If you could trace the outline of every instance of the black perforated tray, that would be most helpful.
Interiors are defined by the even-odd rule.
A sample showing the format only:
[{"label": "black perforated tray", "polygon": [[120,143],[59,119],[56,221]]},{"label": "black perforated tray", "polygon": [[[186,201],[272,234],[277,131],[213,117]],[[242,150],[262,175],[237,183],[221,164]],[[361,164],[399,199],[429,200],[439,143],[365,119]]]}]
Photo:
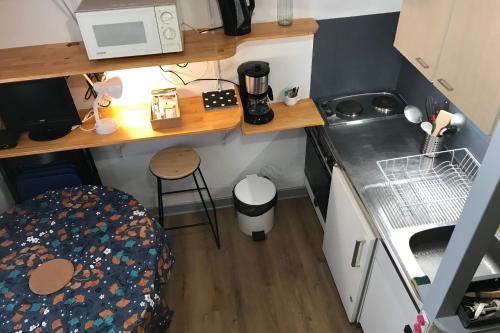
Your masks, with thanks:
[{"label": "black perforated tray", "polygon": [[230,90],[213,91],[205,92],[202,94],[204,105],[206,111],[211,111],[231,107],[238,105],[238,103],[234,89],[228,89]]}]

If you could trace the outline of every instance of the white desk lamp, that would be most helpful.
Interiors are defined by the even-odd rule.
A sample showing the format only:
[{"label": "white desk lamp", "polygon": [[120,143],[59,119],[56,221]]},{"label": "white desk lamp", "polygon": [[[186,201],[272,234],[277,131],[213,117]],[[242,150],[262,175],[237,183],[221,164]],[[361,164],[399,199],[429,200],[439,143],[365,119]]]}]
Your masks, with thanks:
[{"label": "white desk lamp", "polygon": [[108,80],[100,82],[93,83],[93,87],[97,94],[98,94],[94,101],[93,106],[93,111],[95,119],[95,127],[97,134],[102,135],[110,134],[114,132],[119,128],[115,120],[111,118],[107,118],[101,119],[98,111],[99,103],[102,98],[106,96],[117,99],[121,97],[123,88],[121,79],[118,77],[113,77]]}]

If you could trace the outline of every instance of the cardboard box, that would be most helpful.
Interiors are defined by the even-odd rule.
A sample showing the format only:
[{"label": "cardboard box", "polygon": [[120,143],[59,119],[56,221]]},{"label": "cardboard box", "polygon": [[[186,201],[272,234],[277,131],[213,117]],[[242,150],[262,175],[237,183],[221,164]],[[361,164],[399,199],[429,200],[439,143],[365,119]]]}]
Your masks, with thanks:
[{"label": "cardboard box", "polygon": [[154,90],[151,92],[152,96],[151,109],[151,125],[154,130],[158,130],[179,127],[182,125],[182,121],[177,93],[175,88],[164,89]]}]

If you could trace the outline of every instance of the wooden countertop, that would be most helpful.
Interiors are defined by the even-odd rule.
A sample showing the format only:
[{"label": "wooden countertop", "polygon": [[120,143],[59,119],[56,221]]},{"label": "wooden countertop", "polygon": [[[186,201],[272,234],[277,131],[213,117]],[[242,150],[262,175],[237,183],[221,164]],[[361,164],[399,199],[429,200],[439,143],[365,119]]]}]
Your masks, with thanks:
[{"label": "wooden countertop", "polygon": [[184,32],[185,52],[165,54],[89,61],[83,43],[64,43],[24,47],[18,48],[0,49],[0,83],[12,82],[55,77],[67,76],[88,73],[95,73],[114,70],[192,62],[199,62],[225,59],[235,55],[237,46],[244,42],[270,39],[274,39],[312,35],[318,31],[318,25],[315,19],[311,18],[295,19],[290,27],[279,26],[276,22],[256,23],[252,25],[252,33],[242,36],[234,37],[225,35],[222,29],[200,34],[191,30]]},{"label": "wooden countertop", "polygon": [[242,122],[242,133],[245,135],[250,135],[287,130],[324,125],[324,121],[316,107],[312,99],[302,99],[294,106],[290,107],[282,103],[273,103],[271,106],[274,112],[275,117],[270,123],[262,125],[254,125]]},{"label": "wooden countertop", "polygon": [[101,118],[112,117],[117,121],[119,128],[116,132],[108,135],[98,135],[91,129],[95,126],[93,121],[89,121],[82,125],[83,129],[78,128],[62,138],[50,141],[39,142],[29,139],[28,134],[24,132],[18,142],[17,147],[0,151],[0,159],[69,150],[91,148],[178,136],[202,134],[214,132],[230,131],[241,125],[242,135],[250,135],[324,125],[324,121],[314,103],[311,99],[303,99],[291,108],[282,103],[273,103],[272,107],[275,114],[273,121],[264,125],[253,125],[242,122],[243,110],[240,104],[234,107],[210,112],[205,111],[202,96],[180,99],[181,118],[182,122],[180,127],[156,131],[152,129],[150,121],[150,103],[145,103],[101,109]]},{"label": "wooden countertop", "polygon": [[[50,141],[40,142],[29,140],[27,133],[23,133],[16,148],[0,150],[0,158],[6,158],[69,150],[87,148],[92,148],[148,140],[159,139],[169,137],[227,131],[235,128],[240,124],[242,112],[240,106],[214,111],[206,112],[203,105],[202,96],[180,99],[180,104],[182,123],[180,127],[156,131],[152,129],[150,121],[150,103],[112,107],[101,111],[101,118],[113,117],[119,125],[119,129],[114,133],[107,135],[99,135],[92,131],[85,131],[78,128],[62,138]],[[84,123],[83,128],[90,129],[94,127],[94,121]]]}]

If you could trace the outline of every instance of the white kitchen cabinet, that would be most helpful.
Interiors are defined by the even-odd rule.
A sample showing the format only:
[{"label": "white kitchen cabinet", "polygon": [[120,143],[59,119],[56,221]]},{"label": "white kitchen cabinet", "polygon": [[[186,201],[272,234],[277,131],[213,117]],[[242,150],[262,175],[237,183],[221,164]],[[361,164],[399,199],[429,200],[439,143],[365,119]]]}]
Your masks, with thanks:
[{"label": "white kitchen cabinet", "polygon": [[360,322],[364,333],[400,333],[404,332],[404,327],[409,324],[412,329],[418,314],[417,310],[414,305],[383,245],[379,242],[376,247],[374,259],[368,282],[368,285],[360,316]]},{"label": "white kitchen cabinet", "polygon": [[500,1],[496,0],[473,1],[469,0],[403,0],[394,46],[430,81],[483,131],[487,134],[492,134],[500,119],[500,95],[497,90],[500,85]]},{"label": "white kitchen cabinet", "polygon": [[354,323],[357,319],[360,305],[376,238],[368,222],[363,208],[343,171],[338,167],[334,167],[333,171],[323,245],[323,250],[349,320]]},{"label": "white kitchen cabinet", "polygon": [[461,0],[456,0],[449,27],[435,75],[436,86],[442,92],[480,128],[487,134],[492,134],[498,122],[500,115],[500,0],[483,0],[479,1]]},{"label": "white kitchen cabinet", "polygon": [[442,47],[445,37],[447,33],[452,9],[455,0],[404,0],[402,5],[394,46],[417,68],[431,81],[433,81]]}]

